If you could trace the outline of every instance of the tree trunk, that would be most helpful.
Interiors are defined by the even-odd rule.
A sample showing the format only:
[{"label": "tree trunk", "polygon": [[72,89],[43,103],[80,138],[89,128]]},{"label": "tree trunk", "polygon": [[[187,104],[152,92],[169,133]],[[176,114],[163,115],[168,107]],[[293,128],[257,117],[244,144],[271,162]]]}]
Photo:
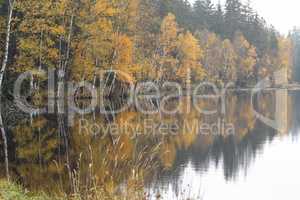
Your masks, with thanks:
[{"label": "tree trunk", "polygon": [[12,18],[13,14],[14,0],[9,0],[8,11],[7,25],[6,32],[6,39],[5,44],[4,57],[2,63],[0,74],[0,95],[2,92],[2,86],[5,70],[6,72],[7,62],[8,62],[9,50],[10,41],[11,27]]},{"label": "tree trunk", "polygon": [[[10,180],[9,171],[9,166],[8,155],[8,151],[7,138],[3,122],[2,117],[1,106],[0,109],[0,128],[3,141],[3,146],[5,161],[5,169],[7,180],[8,181]],[[1,99],[0,101],[1,103]]]},{"label": "tree trunk", "polygon": [[73,13],[70,20],[69,31],[69,32],[67,40],[67,47],[66,51],[65,60],[61,65],[61,67],[58,71],[58,88],[57,97],[58,99],[63,98],[64,98],[65,84],[67,73],[67,67],[69,62],[71,46],[72,35],[73,29],[74,16]]},{"label": "tree trunk", "polygon": [[66,59],[64,64],[63,67],[64,72],[66,73],[66,69],[69,61],[70,56],[71,44],[72,38],[73,28],[74,18],[74,14],[72,14],[71,17],[70,21],[69,32],[67,42],[67,46]]},{"label": "tree trunk", "polygon": [[[4,55],[1,68],[0,75],[0,94],[3,94],[2,93],[2,86],[4,75],[7,65],[9,53],[10,38],[11,30],[11,26],[13,11],[14,2],[13,0],[9,0],[8,3],[9,3],[8,8],[7,26],[6,31],[6,35],[5,46]],[[0,110],[0,128],[3,140],[4,145],[5,164],[5,169],[8,182],[10,179],[9,173],[8,156],[8,152],[7,139],[5,130],[2,118],[1,107]],[[1,95],[0,96],[0,103],[1,101]]]}]

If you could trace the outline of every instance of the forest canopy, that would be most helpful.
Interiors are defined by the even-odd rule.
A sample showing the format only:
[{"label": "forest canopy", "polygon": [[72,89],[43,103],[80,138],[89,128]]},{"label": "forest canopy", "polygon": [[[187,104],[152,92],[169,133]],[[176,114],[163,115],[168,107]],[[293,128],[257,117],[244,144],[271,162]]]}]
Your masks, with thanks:
[{"label": "forest canopy", "polygon": [[[225,5],[214,4],[209,0],[198,0],[192,5],[186,0],[55,0],[51,1],[47,0],[0,0],[1,7],[0,32],[1,41],[0,46],[0,57],[2,62],[7,50],[8,54],[7,70],[5,70],[5,88],[9,87],[11,81],[19,74],[29,70],[37,73],[42,70],[52,69],[56,70],[59,78],[76,81],[88,81],[95,84],[97,71],[105,69],[116,69],[130,74],[132,81],[143,81],[147,80],[164,81],[170,80],[185,83],[188,71],[192,71],[191,81],[213,81],[221,86],[229,82],[233,82],[240,87],[250,86],[279,69],[286,68],[290,74],[293,60],[293,45],[291,37],[282,36],[259,15],[251,6],[251,2],[243,3],[239,0],[227,0]],[[8,23],[11,23],[9,48],[5,48]],[[12,21],[8,21],[8,10],[12,10]],[[37,77],[42,82],[44,78]]]}]

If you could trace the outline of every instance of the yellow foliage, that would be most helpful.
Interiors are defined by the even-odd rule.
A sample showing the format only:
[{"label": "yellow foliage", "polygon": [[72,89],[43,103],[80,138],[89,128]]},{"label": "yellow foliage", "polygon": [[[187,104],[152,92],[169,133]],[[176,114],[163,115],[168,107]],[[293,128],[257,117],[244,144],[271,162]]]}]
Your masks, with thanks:
[{"label": "yellow foliage", "polygon": [[116,56],[114,61],[118,69],[126,68],[130,65],[132,64],[133,60],[132,55],[133,57],[133,44],[129,37],[125,35],[117,35],[115,36],[114,47],[116,52]]},{"label": "yellow foliage", "polygon": [[187,78],[189,69],[190,70],[197,74],[197,79],[201,79],[205,77],[205,72],[200,62],[200,60],[202,57],[202,50],[200,47],[198,40],[189,32],[187,32],[187,33],[179,35],[178,42],[178,46],[179,54],[180,64],[179,68],[177,72],[177,75],[184,80]]},{"label": "yellow foliage", "polygon": [[255,65],[256,65],[257,61],[257,57],[256,48],[250,44],[242,34],[243,33],[237,33],[234,42],[234,44],[236,52],[238,55],[237,67],[238,71],[238,78],[241,79],[246,79],[251,75],[253,74]]},{"label": "yellow foliage", "polygon": [[176,18],[173,14],[169,13],[163,20],[162,24],[161,25],[161,32],[159,42],[160,40],[160,44],[163,48],[164,53],[165,55],[168,54],[176,48],[176,44],[178,31],[178,26],[176,22]]},{"label": "yellow foliage", "polygon": [[236,79],[236,64],[238,56],[237,55],[231,42],[227,39],[222,42],[222,65],[223,67],[221,80],[222,78],[223,82],[231,81],[235,81]]}]

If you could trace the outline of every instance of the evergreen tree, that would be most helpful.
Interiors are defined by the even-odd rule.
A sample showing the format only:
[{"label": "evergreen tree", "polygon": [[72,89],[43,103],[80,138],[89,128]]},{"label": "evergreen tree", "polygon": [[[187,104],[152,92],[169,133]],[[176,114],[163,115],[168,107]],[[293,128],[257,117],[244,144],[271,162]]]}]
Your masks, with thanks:
[{"label": "evergreen tree", "polygon": [[213,18],[215,11],[214,5],[212,4],[211,0],[197,0],[194,5],[194,13],[195,17],[196,27],[201,30],[202,29],[206,29],[211,30],[213,23]]},{"label": "evergreen tree", "polygon": [[218,34],[222,37],[224,37],[224,12],[223,12],[221,4],[219,3],[217,6],[217,8],[214,14],[213,19],[214,20],[212,26],[212,31]]},{"label": "evergreen tree", "polygon": [[234,35],[236,31],[240,30],[242,22],[242,5],[240,1],[241,0],[227,0],[225,6],[225,28],[226,26],[225,32],[225,36],[228,38],[233,39]]}]

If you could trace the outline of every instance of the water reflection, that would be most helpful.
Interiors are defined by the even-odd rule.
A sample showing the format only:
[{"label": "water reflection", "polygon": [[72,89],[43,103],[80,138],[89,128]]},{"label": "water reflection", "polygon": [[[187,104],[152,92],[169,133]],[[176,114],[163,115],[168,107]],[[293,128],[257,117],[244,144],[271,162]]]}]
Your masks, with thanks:
[{"label": "water reflection", "polygon": [[[79,193],[83,195],[91,195],[90,188],[101,188],[105,193],[112,194],[125,192],[125,188],[131,188],[135,191],[143,187],[151,193],[149,197],[156,198],[157,192],[163,197],[167,193],[166,199],[180,196],[184,193],[191,194],[196,198],[201,196],[201,181],[201,176],[209,173],[212,168],[220,169],[214,177],[223,177],[224,182],[234,182],[239,178],[241,173],[246,176],[249,168],[264,151],[265,147],[277,138],[292,136],[297,139],[300,117],[297,111],[299,107],[300,94],[283,92],[276,100],[278,93],[270,92],[262,92],[257,96],[254,107],[262,115],[271,119],[279,119],[282,125],[280,130],[275,130],[257,119],[252,109],[250,93],[230,94],[226,99],[226,112],[222,113],[220,107],[217,113],[210,115],[201,114],[195,109],[188,109],[187,105],[191,104],[192,98],[171,99],[165,107],[171,109],[179,105],[179,111],[175,114],[167,114],[163,112],[152,114],[140,113],[136,107],[131,107],[120,114],[100,114],[98,109],[88,115],[73,115],[74,125],[69,127],[69,112],[53,115],[31,116],[24,115],[15,108],[13,112],[5,110],[3,116],[8,138],[9,163],[10,171],[15,180],[19,181],[32,190],[45,190],[52,193]],[[138,103],[148,110],[156,110],[160,105],[159,101],[145,100]],[[186,174],[194,185],[192,192],[182,186],[182,174]],[[199,107],[209,109],[220,105],[215,102],[203,101],[195,102]],[[123,102],[113,103],[107,100],[105,110],[113,110],[119,108]],[[2,109],[14,107],[8,101]],[[4,165],[5,156],[1,151],[1,165]],[[5,173],[3,166],[0,172],[4,177]],[[81,106],[85,105],[85,101],[76,103]],[[13,117],[19,120],[9,120]],[[233,132],[224,130],[230,128]]]}]

